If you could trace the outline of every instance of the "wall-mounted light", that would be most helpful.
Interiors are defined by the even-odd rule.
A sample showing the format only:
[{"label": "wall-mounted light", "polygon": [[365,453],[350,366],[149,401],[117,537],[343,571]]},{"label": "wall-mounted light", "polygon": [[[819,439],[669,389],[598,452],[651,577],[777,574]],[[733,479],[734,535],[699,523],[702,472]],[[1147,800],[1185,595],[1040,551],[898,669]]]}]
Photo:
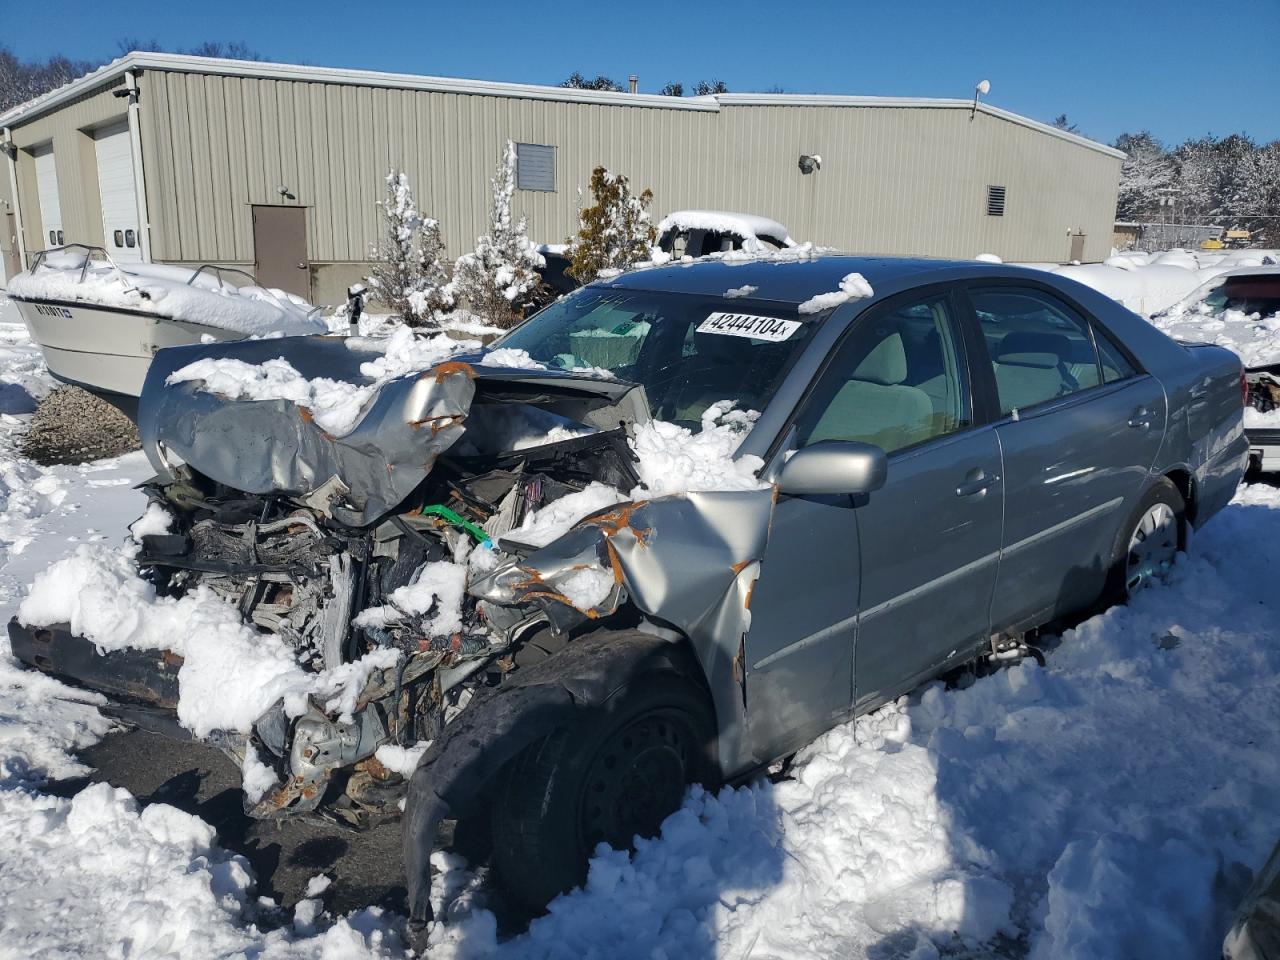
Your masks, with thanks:
[{"label": "wall-mounted light", "polygon": [[971,110],[970,121],[974,117],[979,100],[979,97],[988,94],[990,90],[990,80],[984,79],[976,83],[973,102]]},{"label": "wall-mounted light", "polygon": [[11,160],[16,159],[18,150],[15,143],[11,140],[0,142],[0,150]]},{"label": "wall-mounted light", "polygon": [[277,192],[282,199],[292,200],[296,200],[296,196],[292,193],[287,185],[279,185],[277,188]]},{"label": "wall-mounted light", "polygon": [[822,159],[820,155],[815,154],[813,155],[800,155],[798,162],[798,166],[802,174],[806,175],[811,174],[821,169]]}]

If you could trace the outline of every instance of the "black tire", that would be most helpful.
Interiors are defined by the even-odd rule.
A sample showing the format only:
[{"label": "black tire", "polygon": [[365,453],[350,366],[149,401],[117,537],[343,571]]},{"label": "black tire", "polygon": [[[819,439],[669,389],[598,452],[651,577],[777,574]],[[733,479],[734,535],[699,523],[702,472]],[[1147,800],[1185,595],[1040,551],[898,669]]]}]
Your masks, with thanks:
[{"label": "black tire", "polygon": [[[1164,537],[1166,543],[1176,543],[1176,551],[1185,551],[1187,536],[1186,504],[1178,488],[1166,477],[1160,477],[1155,481],[1138,502],[1118,532],[1113,550],[1105,597],[1107,603],[1125,603],[1130,597],[1133,590],[1145,584],[1135,567],[1134,558],[1130,551],[1130,546],[1139,525],[1152,509],[1162,504],[1170,509],[1176,522],[1172,538]],[[1141,582],[1134,584],[1135,577],[1139,577]]]},{"label": "black tire", "polygon": [[604,704],[525,750],[508,765],[493,805],[492,824],[495,870],[507,894],[528,908],[540,911],[555,896],[581,884],[586,877],[587,861],[601,840],[619,848],[631,847],[635,835],[655,836],[662,821],[679,807],[688,783],[715,784],[714,744],[717,731],[709,698],[702,686],[674,672],[645,673],[611,695]]}]

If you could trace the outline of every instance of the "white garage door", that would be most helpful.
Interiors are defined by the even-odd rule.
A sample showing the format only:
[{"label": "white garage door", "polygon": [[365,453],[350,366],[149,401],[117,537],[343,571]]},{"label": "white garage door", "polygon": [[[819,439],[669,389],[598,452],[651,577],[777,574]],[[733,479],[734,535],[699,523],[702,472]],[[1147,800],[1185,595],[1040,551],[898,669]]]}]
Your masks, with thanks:
[{"label": "white garage door", "polygon": [[116,262],[138,262],[142,260],[130,137],[127,119],[95,131],[95,141],[104,233],[105,247]]},{"label": "white garage door", "polygon": [[37,247],[39,249],[59,246],[66,241],[63,235],[57,176],[52,145],[50,144],[33,150],[37,179],[37,188],[41,221],[44,233]]}]

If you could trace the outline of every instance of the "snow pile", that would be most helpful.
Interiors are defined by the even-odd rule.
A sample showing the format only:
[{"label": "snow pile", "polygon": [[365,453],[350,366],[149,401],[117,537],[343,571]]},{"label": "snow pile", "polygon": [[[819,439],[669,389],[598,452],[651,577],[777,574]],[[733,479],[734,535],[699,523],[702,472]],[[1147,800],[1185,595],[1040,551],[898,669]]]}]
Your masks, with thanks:
[{"label": "snow pile", "polygon": [[96,783],[69,800],[17,790],[0,790],[0,936],[6,955],[43,960],[71,956],[176,958],[250,955],[265,960],[322,956],[336,960],[400,955],[398,938],[384,929],[386,920],[376,907],[337,921],[306,942],[300,930],[287,927],[266,932],[246,921],[254,916],[253,878],[244,860],[217,848],[215,830],[200,819],[163,803],[142,807],[125,791]]},{"label": "snow pile", "polygon": [[376,759],[385,767],[392,772],[406,778],[411,777],[422,757],[430,746],[432,741],[422,741],[409,747],[403,747],[393,744],[384,744],[378,747],[375,753]]},{"label": "snow pile", "polygon": [[567,578],[557,583],[557,590],[565,596],[573,606],[581,610],[589,610],[598,606],[609,596],[616,584],[613,573],[600,567],[583,567]]},{"label": "snow pile", "polygon": [[696,434],[684,427],[664,421],[652,421],[636,426],[631,445],[639,461],[637,468],[644,490],[637,489],[632,496],[655,497],[698,490],[751,490],[769,486],[756,476],[764,461],[753,455],[735,459],[734,455],[756,413],[732,410],[733,401],[720,401],[702,413],[702,430]]},{"label": "snow pile", "polygon": [[461,630],[463,626],[461,607],[466,581],[466,565],[447,561],[426,563],[416,574],[411,582],[394,590],[388,597],[389,604],[367,609],[358,614],[354,621],[357,626],[382,628],[389,624],[407,619],[417,619],[425,635],[430,637],[449,636]]},{"label": "snow pile", "polygon": [[595,512],[612,506],[625,499],[624,495],[612,486],[593,481],[581,491],[564,496],[525,516],[521,526],[509,532],[510,539],[534,546],[544,546],[559,538],[583,518]]},{"label": "snow pile", "polygon": [[120,649],[168,650],[185,658],[179,673],[178,721],[198,737],[219,730],[248,732],[254,721],[281,699],[289,716],[302,715],[312,697],[331,710],[349,714],[371,671],[393,666],[399,654],[388,650],[373,651],[359,661],[316,674],[302,670],[292,650],[276,636],[260,633],[243,623],[236,609],[203,587],[180,598],[158,597],[153,586],[136,575],[133,549],[110,550],[100,545],[84,545],[37,576],[17,613],[22,623],[40,625],[68,622],[73,633],[91,639],[102,652]]},{"label": "snow pile", "polygon": [[846,275],[840,282],[838,290],[816,295],[800,304],[797,311],[801,314],[815,314],[840,305],[851,300],[869,298],[874,295],[873,289],[861,274],[856,272]]},{"label": "snow pile", "polygon": [[545,365],[531,357],[526,350],[515,348],[499,348],[487,351],[480,361],[481,365],[516,369],[547,370]]},{"label": "snow pile", "polygon": [[750,296],[758,290],[757,286],[748,284],[739,287],[726,290],[724,296],[730,299],[745,298]]},{"label": "snow pile", "polygon": [[345,343],[349,349],[374,353],[374,358],[361,364],[360,373],[372,382],[357,384],[324,377],[306,378],[282,356],[253,365],[234,358],[203,358],[176,370],[166,380],[167,385],[192,381],[200,382],[202,390],[230,400],[286,400],[310,411],[316,424],[331,435],[340,436],[350,433],[382,385],[398,377],[428,369],[456,353],[480,347],[478,342],[456,340],[444,334],[419,338],[411,328],[401,326],[383,341],[350,337]]},{"label": "snow pile", "polygon": [[1152,324],[1173,338],[1188,341],[1213,343],[1231,350],[1240,357],[1246,368],[1280,362],[1280,312],[1263,318],[1259,313],[1247,314],[1239,310],[1229,309],[1217,314],[1212,313],[1206,305],[1190,309],[1175,309],[1152,318]]},{"label": "snow pile", "polygon": [[314,306],[285,291],[252,286],[238,287],[221,283],[215,275],[204,273],[191,282],[192,270],[155,264],[133,264],[118,268],[104,261],[91,260],[81,280],[84,256],[68,251],[48,254],[34,271],[22,271],[7,282],[8,294],[25,300],[58,300],[148,312],[163,317],[248,335],[283,333],[287,335],[326,334],[327,326]]}]

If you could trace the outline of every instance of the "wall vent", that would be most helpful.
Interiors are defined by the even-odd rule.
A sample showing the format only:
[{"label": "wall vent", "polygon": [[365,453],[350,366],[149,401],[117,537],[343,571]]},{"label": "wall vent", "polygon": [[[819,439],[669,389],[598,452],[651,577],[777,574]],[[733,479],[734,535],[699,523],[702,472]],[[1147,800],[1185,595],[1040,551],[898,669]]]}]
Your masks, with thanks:
[{"label": "wall vent", "polygon": [[988,216],[998,217],[1002,217],[1005,211],[1006,189],[1004,186],[999,186],[989,185],[987,188],[987,194],[986,211]]},{"label": "wall vent", "polygon": [[517,157],[517,187],[522,190],[549,192],[555,192],[555,147],[547,145],[516,143]]}]

